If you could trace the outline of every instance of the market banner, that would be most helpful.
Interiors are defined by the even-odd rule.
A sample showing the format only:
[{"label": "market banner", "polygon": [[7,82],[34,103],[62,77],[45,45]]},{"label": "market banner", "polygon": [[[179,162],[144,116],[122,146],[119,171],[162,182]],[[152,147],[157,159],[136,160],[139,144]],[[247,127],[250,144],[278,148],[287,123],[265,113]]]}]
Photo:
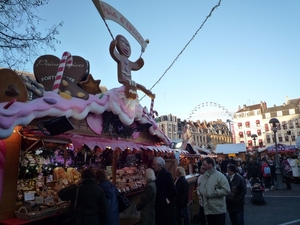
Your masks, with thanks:
[{"label": "market banner", "polygon": [[[295,145],[291,145],[277,144],[277,150],[280,151],[296,151],[296,147]],[[276,151],[276,149],[275,145],[271,146],[268,146],[267,149],[268,152]]]},{"label": "market banner", "polygon": [[108,4],[102,1],[98,0],[93,0],[93,2],[98,11],[103,19],[104,20],[111,20],[117,23],[123,27],[125,29],[138,41],[142,48],[142,52],[144,52],[146,48],[148,43],[141,35],[133,25],[127,20],[125,16],[124,16],[114,8]]}]

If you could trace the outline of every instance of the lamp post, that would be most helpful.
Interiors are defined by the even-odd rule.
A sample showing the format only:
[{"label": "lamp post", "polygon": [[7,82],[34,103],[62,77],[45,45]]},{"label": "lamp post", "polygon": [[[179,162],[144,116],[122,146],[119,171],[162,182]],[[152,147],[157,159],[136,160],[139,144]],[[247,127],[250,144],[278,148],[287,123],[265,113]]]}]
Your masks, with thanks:
[{"label": "lamp post", "polygon": [[276,176],[276,180],[275,189],[280,190],[286,189],[285,188],[282,181],[283,180],[282,173],[280,168],[280,164],[278,156],[277,141],[276,132],[277,134],[277,124],[279,124],[279,120],[277,118],[273,118],[269,120],[269,122],[272,126],[272,130],[274,133],[275,150],[276,152],[276,170],[275,172]]},{"label": "lamp post", "polygon": [[256,147],[256,141],[257,135],[256,134],[252,134],[251,137],[253,139],[254,145],[256,156],[256,160],[258,163],[258,149]]}]

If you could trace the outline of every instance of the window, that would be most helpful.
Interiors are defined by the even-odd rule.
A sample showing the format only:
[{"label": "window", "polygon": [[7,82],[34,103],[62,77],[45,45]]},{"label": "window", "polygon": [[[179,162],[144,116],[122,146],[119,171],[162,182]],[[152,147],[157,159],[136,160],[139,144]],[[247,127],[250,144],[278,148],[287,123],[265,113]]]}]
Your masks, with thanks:
[{"label": "window", "polygon": [[250,128],[250,122],[248,120],[246,123],[245,121],[246,128]]},{"label": "window", "polygon": [[260,127],[260,120],[256,120],[256,126],[259,127]]},{"label": "window", "polygon": [[259,130],[261,129],[257,130],[257,135],[260,136],[261,136],[261,130]]},{"label": "window", "polygon": [[265,117],[268,118],[272,117],[271,116],[270,113],[265,113]]},{"label": "window", "polygon": [[293,129],[294,127],[293,121],[291,120],[289,120],[288,124],[289,122],[289,129]]},{"label": "window", "polygon": [[284,131],[285,129],[286,131],[287,127],[286,121],[282,121],[282,127]]},{"label": "window", "polygon": [[285,135],[285,140],[286,142],[289,141],[289,136],[287,135]]},{"label": "window", "polygon": [[270,143],[270,135],[266,135],[267,144],[268,143]]},{"label": "window", "polygon": [[262,147],[263,146],[263,142],[262,139],[259,139],[259,147]]},{"label": "window", "polygon": [[269,124],[265,124],[265,131],[269,131]]},{"label": "window", "polygon": [[277,115],[278,117],[282,116],[282,111],[277,111]]},{"label": "window", "polygon": [[289,114],[291,115],[295,114],[295,109],[289,109]]},{"label": "window", "polygon": [[242,122],[238,123],[238,129],[241,129],[242,127],[242,123],[240,123]]},{"label": "window", "polygon": [[300,122],[299,124],[298,119],[295,120],[296,128],[300,128]]},{"label": "window", "polygon": [[295,136],[294,132],[292,132],[291,137],[292,141],[295,141]]},{"label": "window", "polygon": [[239,135],[242,139],[243,137],[243,132],[239,132]]},{"label": "window", "polygon": [[251,131],[247,131],[247,137],[251,137]]},{"label": "window", "polygon": [[282,138],[281,134],[278,134],[278,138],[279,142],[282,142],[283,138]]},{"label": "window", "polygon": [[248,140],[248,146],[251,147],[252,147],[252,140]]}]

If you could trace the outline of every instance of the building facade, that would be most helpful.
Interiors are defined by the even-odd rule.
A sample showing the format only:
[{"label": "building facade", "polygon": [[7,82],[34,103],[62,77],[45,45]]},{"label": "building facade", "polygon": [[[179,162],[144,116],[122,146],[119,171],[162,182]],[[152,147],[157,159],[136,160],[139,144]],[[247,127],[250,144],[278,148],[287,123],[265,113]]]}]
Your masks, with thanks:
[{"label": "building facade", "polygon": [[[266,102],[261,102],[258,104],[247,106],[245,105],[236,112],[233,117],[232,126],[234,130],[233,134],[234,134],[235,143],[245,143],[248,148],[256,147],[260,147],[274,145],[274,133],[270,124],[269,123],[270,118],[277,118],[279,122],[277,129],[277,142],[282,144],[289,145],[295,145],[296,138],[300,135],[300,98],[290,100],[286,97],[286,102],[279,106],[267,107]],[[253,137],[253,134],[255,135],[258,137]]]}]

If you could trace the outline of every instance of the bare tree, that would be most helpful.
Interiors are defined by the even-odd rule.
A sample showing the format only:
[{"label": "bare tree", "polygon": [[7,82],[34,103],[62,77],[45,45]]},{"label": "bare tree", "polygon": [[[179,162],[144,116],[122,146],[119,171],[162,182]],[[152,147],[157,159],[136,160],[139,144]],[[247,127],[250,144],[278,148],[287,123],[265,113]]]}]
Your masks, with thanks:
[{"label": "bare tree", "polygon": [[29,61],[32,62],[39,56],[41,50],[51,49],[55,50],[55,45],[61,42],[54,37],[58,34],[58,29],[62,26],[62,22],[47,29],[43,32],[39,31],[37,27],[43,19],[37,16],[37,7],[48,4],[49,0],[0,0],[0,52],[2,52],[2,58],[0,58],[0,67],[4,67],[14,69],[23,69],[25,64]]}]

